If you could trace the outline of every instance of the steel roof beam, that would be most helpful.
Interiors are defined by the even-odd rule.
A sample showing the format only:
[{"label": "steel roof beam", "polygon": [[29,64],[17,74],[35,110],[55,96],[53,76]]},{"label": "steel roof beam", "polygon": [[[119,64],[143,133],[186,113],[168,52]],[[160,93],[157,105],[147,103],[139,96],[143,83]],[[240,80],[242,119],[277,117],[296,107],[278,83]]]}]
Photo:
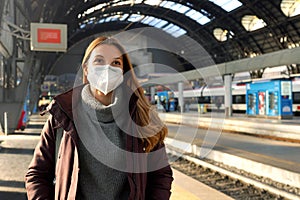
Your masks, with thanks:
[{"label": "steel roof beam", "polygon": [[211,77],[222,76],[226,74],[232,74],[240,72],[252,71],[262,69],[268,67],[272,67],[284,65],[295,64],[300,64],[300,47],[292,49],[287,49],[265,54],[252,58],[247,58],[235,61],[233,61],[205,67],[189,71],[174,75],[166,76],[162,78],[158,78],[149,80],[149,81],[144,83],[145,85],[166,84],[190,80],[195,80],[201,78],[205,79]]}]

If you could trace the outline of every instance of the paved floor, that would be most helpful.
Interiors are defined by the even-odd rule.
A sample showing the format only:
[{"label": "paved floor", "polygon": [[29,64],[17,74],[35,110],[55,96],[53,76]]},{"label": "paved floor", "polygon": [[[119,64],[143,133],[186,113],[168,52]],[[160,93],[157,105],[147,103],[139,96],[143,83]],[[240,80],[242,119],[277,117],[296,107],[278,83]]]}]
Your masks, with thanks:
[{"label": "paved floor", "polygon": [[26,193],[24,182],[24,177],[33,154],[34,149],[40,137],[40,133],[45,119],[38,116],[33,116],[32,121],[24,131],[16,131],[16,133],[10,134],[6,136],[2,135],[0,137],[0,141],[2,141],[0,145],[0,200],[27,200]]},{"label": "paved floor", "polygon": [[39,135],[31,135],[18,134],[14,135],[5,136],[5,141],[1,143],[0,158],[0,200],[8,200],[17,199],[19,200],[26,199],[24,184],[24,176],[26,172],[31,159],[32,158],[33,150],[39,138]]}]

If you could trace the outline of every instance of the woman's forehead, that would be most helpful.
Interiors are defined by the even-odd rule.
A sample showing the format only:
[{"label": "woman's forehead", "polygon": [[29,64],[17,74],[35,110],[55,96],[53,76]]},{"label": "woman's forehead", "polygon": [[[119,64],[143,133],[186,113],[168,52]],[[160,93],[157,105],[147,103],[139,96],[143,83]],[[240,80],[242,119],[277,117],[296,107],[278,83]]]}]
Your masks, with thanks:
[{"label": "woman's forehead", "polygon": [[118,58],[122,56],[122,54],[121,52],[116,46],[108,44],[102,44],[97,46],[92,50],[91,57],[97,56],[101,56],[105,58]]}]

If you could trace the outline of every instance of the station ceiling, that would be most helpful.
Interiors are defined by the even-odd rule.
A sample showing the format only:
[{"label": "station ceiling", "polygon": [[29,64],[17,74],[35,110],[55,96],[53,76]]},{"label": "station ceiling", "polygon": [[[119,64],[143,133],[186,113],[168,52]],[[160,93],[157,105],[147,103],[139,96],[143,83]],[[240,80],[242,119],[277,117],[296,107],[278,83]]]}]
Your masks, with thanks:
[{"label": "station ceiling", "polygon": [[192,38],[200,44],[212,57],[215,63],[221,63],[255,56],[283,49],[298,47],[300,44],[300,0],[200,0],[174,0],[170,1],[158,0],[133,0],[123,1],[115,0],[111,1],[91,0],[26,0],[30,2],[30,17],[32,22],[58,23],[64,23],[68,25],[68,46],[70,47],[83,38],[100,32],[115,31],[123,31],[135,28],[144,27],[155,27],[161,29],[175,37],[180,37],[186,35]]}]

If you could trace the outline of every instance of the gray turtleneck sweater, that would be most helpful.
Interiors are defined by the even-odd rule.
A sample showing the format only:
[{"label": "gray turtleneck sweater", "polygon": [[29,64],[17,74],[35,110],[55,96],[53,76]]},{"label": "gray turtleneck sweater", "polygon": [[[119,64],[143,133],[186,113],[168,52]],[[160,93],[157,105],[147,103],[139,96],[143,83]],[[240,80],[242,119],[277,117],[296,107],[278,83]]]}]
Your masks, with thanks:
[{"label": "gray turtleneck sweater", "polygon": [[[115,162],[119,162],[124,164],[124,158],[116,151],[102,153],[100,159],[99,156],[94,156],[93,152],[89,151],[91,147],[86,143],[80,139],[78,148],[79,156],[79,164],[80,168],[79,175],[79,180],[76,199],[85,200],[85,199],[92,200],[96,199],[107,200],[122,200],[128,199],[129,193],[129,186],[126,173],[117,170],[106,165],[105,162],[101,162],[102,158],[104,160],[114,159]],[[122,93],[120,89],[115,91],[114,98],[114,102],[107,106],[105,106],[95,99],[91,93],[88,84],[82,90],[82,115],[86,115],[85,119],[90,121],[89,126],[95,126],[94,128],[86,127],[85,131],[90,132],[87,134],[95,134],[90,138],[100,137],[100,143],[96,145],[112,145],[106,143],[108,142],[101,138],[106,137],[115,145],[120,148],[125,149],[126,136],[118,127],[114,119],[115,115],[122,111],[120,104]],[[91,130],[99,130],[97,132]],[[80,130],[78,133],[80,138]],[[102,134],[99,133],[102,129]]]}]

